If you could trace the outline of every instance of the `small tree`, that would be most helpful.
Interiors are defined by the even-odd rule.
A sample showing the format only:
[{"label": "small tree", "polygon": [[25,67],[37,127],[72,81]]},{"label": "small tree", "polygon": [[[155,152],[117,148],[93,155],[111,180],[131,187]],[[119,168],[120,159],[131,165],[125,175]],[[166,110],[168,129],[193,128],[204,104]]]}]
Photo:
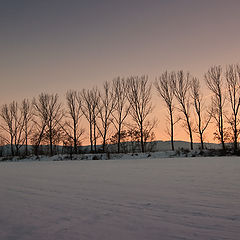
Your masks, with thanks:
[{"label": "small tree", "polygon": [[153,131],[153,129],[156,125],[156,120],[152,121],[148,121],[145,123],[145,127],[142,134],[139,128],[135,128],[134,126],[129,128],[127,132],[127,137],[132,146],[132,152],[135,152],[136,149],[142,149],[141,141],[141,137],[143,134],[143,138],[144,150],[147,151],[152,151],[153,141],[155,139],[155,135]]},{"label": "small tree", "polygon": [[[123,130],[120,132],[121,146],[121,152],[122,152],[126,153],[128,148],[128,136],[129,138],[127,130]],[[110,141],[111,144],[114,144],[118,146],[119,140],[119,132],[117,132],[111,136]],[[118,152],[118,147],[117,150]]]}]

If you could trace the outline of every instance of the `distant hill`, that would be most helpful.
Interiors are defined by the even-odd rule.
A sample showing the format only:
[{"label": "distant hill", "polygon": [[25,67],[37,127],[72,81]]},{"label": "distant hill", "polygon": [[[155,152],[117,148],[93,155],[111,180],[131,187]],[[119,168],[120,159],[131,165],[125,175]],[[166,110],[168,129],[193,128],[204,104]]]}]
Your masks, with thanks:
[{"label": "distant hill", "polygon": [[[160,141],[147,142],[146,145],[146,151],[151,151],[155,152],[162,151],[167,151],[171,150],[171,142],[169,141],[164,141],[158,140]],[[121,144],[121,148],[123,152],[140,152],[140,146],[139,142],[124,142]],[[175,141],[174,144],[175,150],[185,149],[189,149],[190,151],[190,143],[186,141]],[[4,156],[11,155],[11,149],[10,145],[0,146],[0,155]],[[212,143],[206,143],[204,144],[206,149],[220,149],[221,145],[220,144]],[[108,145],[108,151],[111,152],[117,152],[117,144],[112,144]],[[58,146],[55,146],[55,152],[58,154],[63,153],[65,150],[64,146]],[[85,145],[87,146],[81,146],[80,145],[79,150],[83,152],[90,152],[90,145]],[[49,149],[47,145],[41,145],[39,151],[45,152]],[[200,147],[200,143],[193,143],[194,149],[199,149]],[[25,146],[21,146],[23,147],[20,150],[21,155],[25,150]],[[33,150],[33,146],[28,146],[29,151]],[[97,150],[101,150],[101,145],[97,145]]]},{"label": "distant hill", "polygon": [[[155,151],[164,151],[171,150],[171,141],[154,141],[156,142],[152,142],[156,145],[154,148]],[[182,148],[185,149],[189,149],[190,151],[190,142],[184,141],[174,141],[174,146],[176,151],[177,150]],[[205,143],[204,146],[207,149],[220,149],[221,147],[221,145],[220,144],[212,143]],[[199,149],[201,145],[200,143],[193,143],[194,150],[195,149]]]}]

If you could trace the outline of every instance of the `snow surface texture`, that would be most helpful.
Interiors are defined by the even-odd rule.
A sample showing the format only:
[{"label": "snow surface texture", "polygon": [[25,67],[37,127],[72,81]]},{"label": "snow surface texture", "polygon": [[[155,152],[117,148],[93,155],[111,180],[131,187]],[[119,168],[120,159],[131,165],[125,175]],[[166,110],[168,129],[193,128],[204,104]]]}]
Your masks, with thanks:
[{"label": "snow surface texture", "polygon": [[98,240],[121,240],[125,239],[138,240],[145,239],[200,240],[240,240],[240,157],[216,157],[210,158],[141,159],[129,161],[117,160],[79,161],[63,161],[55,162],[51,161],[37,162],[5,162],[0,164],[0,240],[6,240]]}]

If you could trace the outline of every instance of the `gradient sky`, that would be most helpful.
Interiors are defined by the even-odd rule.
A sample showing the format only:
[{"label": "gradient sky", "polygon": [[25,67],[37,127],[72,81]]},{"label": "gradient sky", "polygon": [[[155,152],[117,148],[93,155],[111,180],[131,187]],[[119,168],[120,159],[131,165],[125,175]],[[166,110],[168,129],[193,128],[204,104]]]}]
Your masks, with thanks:
[{"label": "gradient sky", "polygon": [[238,63],[240,50],[240,1],[206,0],[160,0],[156,1],[146,0],[119,1],[109,0],[88,1],[60,0],[39,1],[29,0],[0,0],[0,83],[0,104],[14,100],[20,100],[26,97],[30,98],[44,91],[52,93],[58,92],[62,97],[67,89],[76,89],[89,88],[95,85],[101,86],[104,81],[112,79],[117,76],[124,76],[148,74],[152,81],[165,70],[176,70],[181,69],[189,71],[194,75],[201,78],[210,65],[221,64]]}]

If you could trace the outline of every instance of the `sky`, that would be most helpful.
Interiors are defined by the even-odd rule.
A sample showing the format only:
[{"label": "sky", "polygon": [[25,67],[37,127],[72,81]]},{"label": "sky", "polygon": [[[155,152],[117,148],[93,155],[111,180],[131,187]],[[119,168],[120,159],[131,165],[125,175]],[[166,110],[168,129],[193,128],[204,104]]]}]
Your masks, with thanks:
[{"label": "sky", "polygon": [[152,81],[165,70],[177,70],[182,69],[199,78],[203,82],[203,75],[211,65],[224,65],[239,62],[240,42],[240,33],[239,29],[240,17],[240,1],[228,0],[204,0],[200,1],[192,0],[133,0],[129,1],[99,0],[76,1],[72,0],[51,0],[47,1],[25,0],[0,0],[0,104],[22,99],[26,97],[31,98],[37,95],[41,92],[56,93],[63,97],[68,88],[78,90],[95,86],[101,86],[104,81],[113,79],[118,76],[127,77],[131,75],[138,75],[147,74]]}]

